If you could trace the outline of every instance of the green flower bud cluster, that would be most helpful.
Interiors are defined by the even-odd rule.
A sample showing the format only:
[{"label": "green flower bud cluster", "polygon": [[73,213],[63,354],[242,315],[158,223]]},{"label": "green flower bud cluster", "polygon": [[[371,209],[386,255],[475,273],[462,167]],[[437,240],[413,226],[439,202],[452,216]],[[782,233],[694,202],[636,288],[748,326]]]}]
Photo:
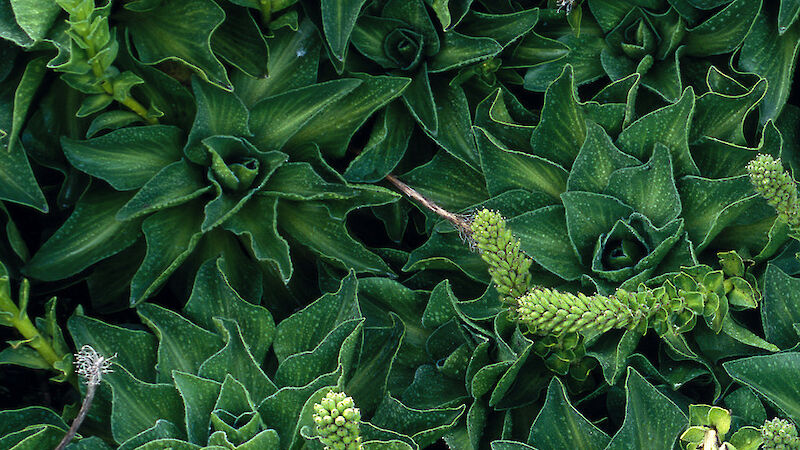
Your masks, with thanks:
[{"label": "green flower bud cluster", "polygon": [[122,104],[149,123],[153,124],[157,123],[156,117],[162,113],[155,111],[149,111],[130,96],[130,88],[143,82],[138,76],[128,71],[120,73],[113,65],[119,51],[119,44],[113,29],[109,27],[108,15],[111,7],[111,0],[102,7],[96,7],[93,0],[56,0],[57,4],[70,15],[67,22],[70,27],[66,33],[70,38],[70,61],[56,67],[58,71],[64,72],[62,79],[73,88],[88,94],[77,113],[80,118],[104,110],[114,99]]},{"label": "green flower bud cluster", "polygon": [[765,422],[761,430],[764,450],[776,450],[780,449],[793,450],[800,450],[800,439],[796,427],[791,423],[783,419],[775,418]]},{"label": "green flower bud cluster", "polygon": [[635,328],[649,313],[645,307],[628,304],[635,296],[621,289],[613,296],[575,294],[560,292],[545,288],[534,288],[527,294],[518,299],[517,314],[519,321],[525,325],[531,333],[543,335],[559,335],[563,333],[590,332],[603,333],[613,328]]},{"label": "green flower bud cluster", "polygon": [[482,258],[489,266],[489,272],[498,292],[504,297],[504,302],[512,304],[528,290],[531,284],[530,267],[533,261],[520,250],[520,243],[506,227],[506,222],[498,212],[484,209],[476,213],[471,222],[471,238],[479,249]]},{"label": "green flower bud cluster", "polygon": [[326,450],[358,450],[362,449],[359,426],[361,416],[359,409],[355,407],[353,399],[344,393],[331,391],[318,403],[314,404],[314,412],[313,419],[316,425],[316,430]]},{"label": "green flower bud cluster", "polygon": [[730,411],[716,406],[706,405],[689,405],[689,427],[679,438],[684,442],[687,450],[715,449],[724,450],[755,450],[760,446],[762,441],[759,429],[751,426],[741,426],[726,442],[726,436],[731,429],[731,423],[732,419]]},{"label": "green flower bud cluster", "polygon": [[787,223],[792,231],[800,230],[800,203],[798,199],[797,186],[789,173],[785,171],[779,159],[775,159],[766,154],[760,154],[747,165],[747,169],[756,191],[767,200],[767,202],[777,210],[779,219]]}]

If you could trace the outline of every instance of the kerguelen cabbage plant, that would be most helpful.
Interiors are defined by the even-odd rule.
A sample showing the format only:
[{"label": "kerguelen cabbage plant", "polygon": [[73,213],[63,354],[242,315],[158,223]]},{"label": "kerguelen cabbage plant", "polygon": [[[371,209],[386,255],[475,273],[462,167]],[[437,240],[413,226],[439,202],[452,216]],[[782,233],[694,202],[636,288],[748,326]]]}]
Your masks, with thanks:
[{"label": "kerguelen cabbage plant", "polygon": [[794,380],[800,367],[800,212],[796,181],[800,167],[800,109],[796,74],[800,39],[799,0],[9,0],[0,4],[0,334],[0,445],[1,449],[132,450],[164,449],[370,450],[751,449],[799,448],[800,393]]}]

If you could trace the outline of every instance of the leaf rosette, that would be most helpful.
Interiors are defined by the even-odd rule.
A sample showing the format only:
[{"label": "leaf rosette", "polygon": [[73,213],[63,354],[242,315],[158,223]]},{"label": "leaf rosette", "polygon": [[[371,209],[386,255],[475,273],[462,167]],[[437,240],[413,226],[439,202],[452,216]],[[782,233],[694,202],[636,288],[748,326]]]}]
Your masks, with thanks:
[{"label": "leaf rosette", "polygon": [[[525,189],[540,196],[528,211],[519,210],[507,221],[510,229],[521,241],[521,247],[540,267],[564,280],[592,285],[601,294],[611,294],[617,287],[636,291],[637,285],[678,272],[682,266],[695,266],[702,255],[713,261],[714,252],[733,249],[745,256],[763,258],[787,240],[784,226],[774,221],[775,214],[746,184],[745,165],[755,152],[742,146],[741,123],[756,103],[749,103],[748,94],[727,98],[712,91],[697,98],[690,87],[674,102],[635,119],[630,113],[640,75],[634,75],[611,85],[622,90],[613,99],[609,88],[596,95],[592,101],[581,102],[576,99],[571,65],[561,75],[549,86],[538,125],[534,128],[507,118],[504,123],[492,116],[492,109],[515,101],[503,92],[483,101],[489,107],[488,118],[477,117],[474,127],[489,195],[499,198],[514,189]],[[710,119],[736,101],[747,108],[729,117],[731,134],[709,127]],[[758,151],[776,153],[778,131],[768,121]],[[711,167],[708,153],[732,159],[724,169]],[[764,230],[760,238],[744,232],[748,226]]]},{"label": "leaf rosette", "polygon": [[[286,283],[294,273],[287,239],[301,243],[340,267],[376,273],[390,273],[389,267],[379,258],[349,236],[343,221],[351,209],[394,201],[398,197],[384,189],[346,185],[324,162],[313,144],[284,147],[304,122],[270,123],[273,112],[296,99],[302,102],[313,96],[321,101],[302,105],[311,118],[335,99],[351,91],[362,82],[351,78],[313,85],[259,102],[250,109],[235,95],[194,78],[193,89],[199,108],[188,137],[176,126],[160,125],[126,128],[86,140],[61,139],[67,159],[80,170],[97,178],[65,224],[48,240],[25,268],[33,278],[55,280],[72,276],[103,259],[114,257],[118,262],[138,266],[131,279],[130,304],[135,304],[153,295],[181,266],[188,276],[208,257],[224,255],[229,265],[226,273],[238,290],[258,299],[263,291],[262,277]],[[133,245],[143,233],[146,245],[145,256]],[[290,155],[277,149],[308,156],[287,163]],[[57,264],[61,270],[51,270]]]}]

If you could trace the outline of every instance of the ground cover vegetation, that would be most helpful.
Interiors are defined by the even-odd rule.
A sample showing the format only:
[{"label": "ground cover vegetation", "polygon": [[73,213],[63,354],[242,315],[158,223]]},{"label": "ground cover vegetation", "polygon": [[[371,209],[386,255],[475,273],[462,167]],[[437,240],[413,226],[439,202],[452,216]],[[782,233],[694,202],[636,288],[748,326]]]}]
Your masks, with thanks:
[{"label": "ground cover vegetation", "polygon": [[0,449],[6,449],[490,449],[800,449],[800,203],[796,181],[800,167],[800,95],[795,74],[800,46],[799,0],[11,0],[0,3]]}]

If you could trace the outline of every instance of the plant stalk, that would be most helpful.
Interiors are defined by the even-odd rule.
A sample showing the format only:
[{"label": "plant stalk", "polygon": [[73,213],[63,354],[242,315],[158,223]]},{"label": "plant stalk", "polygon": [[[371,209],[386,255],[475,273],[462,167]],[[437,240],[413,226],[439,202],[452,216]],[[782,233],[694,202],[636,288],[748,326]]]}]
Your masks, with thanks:
[{"label": "plant stalk", "polygon": [[448,211],[424,196],[417,191],[398,179],[393,174],[388,174],[385,178],[404,194],[419,203],[426,208],[449,222],[465,236],[470,236],[471,231],[469,222],[462,216]]},{"label": "plant stalk", "polygon": [[89,383],[87,386],[87,391],[82,404],[80,411],[73,421],[67,433],[55,449],[56,450],[63,450],[71,441],[75,436],[82,423],[85,419],[89,411],[98,385],[94,383]]},{"label": "plant stalk", "polygon": [[[0,311],[11,313],[10,324],[28,341],[27,344],[34,349],[52,366],[61,359],[47,340],[40,333],[28,316],[26,312],[22,312],[10,298],[4,295],[0,295]],[[24,286],[20,289],[21,295],[27,296],[27,290]]]}]

